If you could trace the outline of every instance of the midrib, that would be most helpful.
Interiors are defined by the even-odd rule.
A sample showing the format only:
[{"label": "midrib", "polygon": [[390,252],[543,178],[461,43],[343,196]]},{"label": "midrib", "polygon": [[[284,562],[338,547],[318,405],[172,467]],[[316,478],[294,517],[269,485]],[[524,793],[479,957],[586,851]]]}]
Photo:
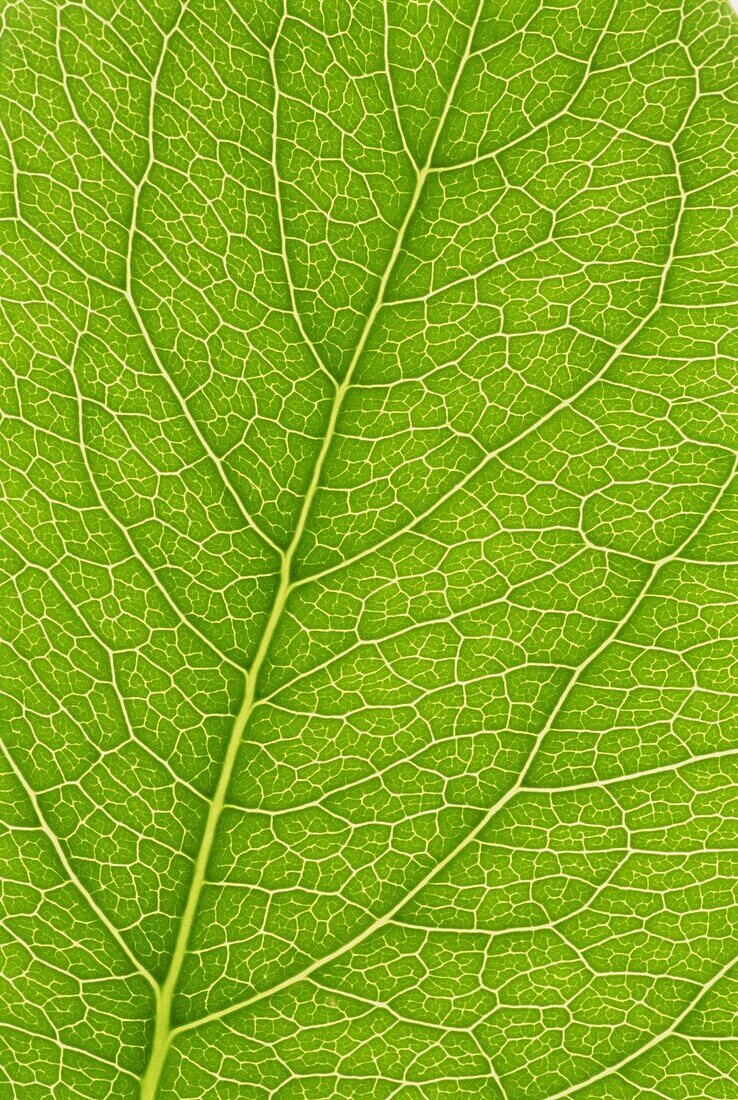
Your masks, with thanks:
[{"label": "midrib", "polygon": [[215,790],[210,804],[185,907],[182,916],[168,972],[159,990],[149,1062],[142,1078],[140,1100],[155,1100],[173,1033],[171,1022],[172,1003],[186,955],[219,822],[241,741],[256,701],[256,685],[292,587],[291,571],[321,479],[323,469],[332,444],[342,406],[377,317],[383,307],[387,288],[403,246],[408,227],[418,206],[432,161],[468,57],[485,0],[479,0],[462,55],[422,167],[418,168],[415,186],[378,288],[373,305],[367,316],[343,380],[337,388],[319,455],[288,547],[283,555],[279,583],[265,628],[252,663],[246,672],[243,700],[232,729]]}]

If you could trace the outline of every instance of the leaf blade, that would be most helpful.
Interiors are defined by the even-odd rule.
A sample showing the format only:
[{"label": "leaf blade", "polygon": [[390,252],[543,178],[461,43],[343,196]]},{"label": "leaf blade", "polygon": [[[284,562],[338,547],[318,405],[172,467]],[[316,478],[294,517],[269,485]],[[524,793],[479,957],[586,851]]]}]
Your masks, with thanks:
[{"label": "leaf blade", "polygon": [[[77,882],[75,905],[30,919],[31,883],[8,922],[35,976],[19,1001],[42,1057],[25,1082],[44,1093],[56,1075],[71,1095],[468,1095],[556,1097],[605,1088],[618,1095],[734,1088],[721,991],[733,965],[734,940],[715,931],[731,911],[729,692],[714,671],[730,654],[734,455],[731,373],[732,242],[722,213],[734,200],[725,170],[733,137],[729,50],[695,13],[662,12],[653,24],[630,4],[526,10],[366,4],[355,11],[254,11],[192,2],[139,17],[126,5],[100,19],[92,7],[40,5],[9,20],[15,95],[4,107],[11,186],[4,317],[15,364],[8,406],[10,502],[4,547],[9,741],[15,799],[49,843],[42,866]],[[76,1018],[88,994],[86,924],[120,949],[88,1026]],[[44,999],[53,942],[61,945],[63,997]],[[138,1006],[133,1018],[104,1009],[112,989]],[[37,71],[50,109],[39,110],[24,76]],[[678,1079],[663,1063],[666,1049],[685,1067]],[[48,1069],[49,1043],[58,1042],[59,1070]]]}]

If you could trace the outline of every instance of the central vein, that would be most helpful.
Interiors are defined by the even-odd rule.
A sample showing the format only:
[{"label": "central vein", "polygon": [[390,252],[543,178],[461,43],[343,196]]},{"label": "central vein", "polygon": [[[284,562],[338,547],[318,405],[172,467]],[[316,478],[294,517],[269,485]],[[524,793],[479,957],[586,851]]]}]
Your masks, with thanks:
[{"label": "central vein", "polygon": [[186,956],[213,846],[240,745],[256,701],[257,683],[293,585],[292,568],[321,479],[324,466],[332,444],[342,406],[376,319],[384,304],[387,288],[403,246],[408,227],[418,206],[437,145],[470,51],[483,4],[480,0],[457,70],[423,164],[417,171],[416,182],[372,306],[363,327],[344,378],[336,390],[323,440],[310,483],[306,491],[290,543],[283,554],[278,588],[257,651],[245,675],[243,699],[230,735],[216,787],[211,800],[176,941],[167,975],[158,992],[155,1022],[149,1061],[142,1080],[140,1100],[155,1100],[172,1037],[172,1003]]}]

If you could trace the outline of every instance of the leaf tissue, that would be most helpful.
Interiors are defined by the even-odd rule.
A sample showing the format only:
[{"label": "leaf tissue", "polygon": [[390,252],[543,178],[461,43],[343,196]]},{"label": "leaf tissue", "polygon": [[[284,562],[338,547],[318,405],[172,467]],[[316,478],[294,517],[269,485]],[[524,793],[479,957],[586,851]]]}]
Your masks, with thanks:
[{"label": "leaf tissue", "polygon": [[4,0],[0,22],[0,482],[0,672],[2,863],[1,1100],[563,1100],[738,1100],[738,19],[716,0]]}]

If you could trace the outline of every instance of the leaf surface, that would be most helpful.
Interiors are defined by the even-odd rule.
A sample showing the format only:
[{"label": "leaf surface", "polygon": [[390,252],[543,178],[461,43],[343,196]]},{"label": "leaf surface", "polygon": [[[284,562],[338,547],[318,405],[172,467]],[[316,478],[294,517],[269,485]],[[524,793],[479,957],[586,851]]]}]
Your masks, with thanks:
[{"label": "leaf surface", "polygon": [[26,1100],[353,1099],[738,1100],[738,857],[736,847],[737,612],[738,28],[726,5],[625,0],[354,0],[184,0],[29,0],[3,5],[0,170],[0,415],[0,597],[3,848],[1,1096]]}]

